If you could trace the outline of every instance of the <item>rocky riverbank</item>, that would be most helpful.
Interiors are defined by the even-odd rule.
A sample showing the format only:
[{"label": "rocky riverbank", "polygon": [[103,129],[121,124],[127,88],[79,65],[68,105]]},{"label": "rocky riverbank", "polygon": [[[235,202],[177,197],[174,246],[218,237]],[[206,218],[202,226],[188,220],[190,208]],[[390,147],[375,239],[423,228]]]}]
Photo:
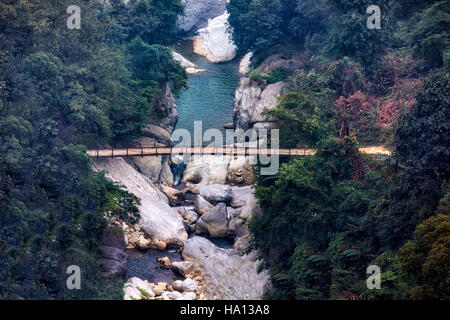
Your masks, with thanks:
[{"label": "rocky riverbank", "polygon": [[[253,183],[253,168],[250,160],[242,157],[194,156],[186,160],[186,167],[181,182],[184,187],[180,190],[173,188],[174,177],[170,169],[171,158],[167,157],[140,157],[95,159],[94,166],[95,170],[105,170],[109,178],[118,183],[141,199],[139,207],[141,218],[135,226],[119,220],[113,222],[116,238],[122,237],[121,245],[112,245],[108,237],[104,240],[105,245],[101,248],[104,255],[104,272],[108,274],[127,274],[127,250],[138,250],[144,254],[153,250],[161,251],[158,268],[153,268],[150,272],[157,273],[169,269],[186,281],[196,286],[196,290],[186,291],[180,282],[152,282],[132,276],[128,280],[124,288],[124,299],[259,299],[269,283],[269,275],[265,272],[258,273],[259,262],[256,253],[244,254],[248,246],[249,235],[247,224],[250,218],[261,211],[253,194],[253,187],[245,184]],[[166,144],[177,121],[177,107],[167,85],[161,92],[161,96],[151,107],[165,117],[161,119],[151,119],[151,123],[145,128],[143,137],[137,141],[143,144],[154,143],[158,145]],[[170,261],[168,249],[180,251],[183,261]],[[223,248],[215,244],[214,239],[227,238],[233,244],[229,247]]]},{"label": "rocky riverbank", "polygon": [[[267,116],[266,112],[274,109],[279,106],[278,98],[288,89],[286,81],[278,81],[274,83],[270,83],[249,77],[242,77],[236,90],[234,99],[233,114],[234,127],[240,129],[246,130],[252,128],[265,128],[269,129],[277,126],[273,119]],[[253,70],[253,73],[262,77],[266,77],[278,69],[290,73],[301,70],[304,63],[304,58],[302,54],[294,54],[289,57],[285,57],[281,54],[275,54],[267,57],[258,67]],[[249,60],[252,57],[250,53],[241,60],[241,73],[249,72]]]},{"label": "rocky riverbank", "polygon": [[[151,281],[128,274],[124,288],[124,299],[158,299],[173,300],[216,299],[260,299],[270,283],[267,271],[259,272],[261,262],[257,259],[258,254],[254,251],[247,254],[250,237],[247,223],[261,211],[254,195],[254,184],[253,166],[255,159],[242,157],[222,156],[194,156],[184,159],[185,164],[175,179],[170,167],[174,162],[179,165],[180,159],[166,157],[142,157],[99,159],[94,162],[95,170],[106,170],[110,178],[122,185],[141,199],[139,207],[141,218],[137,225],[129,225],[123,221],[114,221],[115,226],[122,231],[123,242],[114,249],[104,246],[104,273],[126,274],[126,250],[137,250],[143,253],[144,258],[154,257]],[[265,128],[277,127],[264,113],[278,106],[278,98],[286,89],[286,83],[282,81],[268,84],[251,78],[242,77],[235,92],[233,113],[234,129]],[[215,39],[211,44],[210,52],[220,49],[227,52],[215,53],[209,60],[216,62],[234,58],[235,52],[216,39],[213,33],[217,31],[225,32],[226,14],[222,1],[214,1],[214,10],[207,12],[203,2],[185,1],[196,9],[181,20],[185,27],[186,34],[199,36],[203,47],[208,35]],[[178,109],[167,84],[162,88],[160,96],[152,105],[152,113],[157,115],[143,131],[143,136],[135,142],[144,145],[167,145],[178,120]],[[253,71],[266,77],[279,68],[292,72],[301,68],[303,61],[301,56],[294,55],[288,58],[278,55],[271,55]],[[192,74],[202,72],[197,66],[174,51],[173,56]],[[241,58],[240,69],[241,74],[247,74],[251,69],[252,53]],[[203,13],[200,19],[188,15],[199,10]],[[225,238],[230,245],[223,247],[216,242]],[[173,277],[167,277],[168,269],[173,271]],[[165,277],[157,277],[158,271],[162,274],[164,269]],[[157,255],[148,254],[156,249]],[[174,180],[181,185],[174,187]]]},{"label": "rocky riverbank", "polygon": [[[159,253],[151,279],[158,279],[157,272],[173,270],[175,277],[165,277],[166,281],[151,281],[130,276],[124,288],[124,299],[163,299],[167,300],[204,299],[259,299],[270,284],[268,271],[259,272],[260,261],[256,252],[247,253],[250,236],[247,223],[261,211],[254,195],[253,159],[248,157],[216,156],[192,156],[185,159],[185,169],[182,175],[180,185],[174,188],[174,177],[170,168],[172,161],[181,161],[168,157],[144,157],[97,159],[94,164],[95,170],[106,170],[110,178],[122,185],[141,199],[139,207],[141,218],[137,225],[129,225],[122,221],[116,221],[115,225],[121,229],[124,244],[112,249],[107,245],[103,247],[105,273],[126,274],[126,252],[123,247],[145,253],[156,249]],[[277,82],[269,85],[244,77],[236,90],[233,113],[236,128],[247,129],[273,125],[263,112],[278,106],[277,96],[281,95],[286,86],[284,82]],[[151,107],[161,117],[152,119],[150,124],[145,128],[143,137],[139,139],[139,143],[154,143],[162,146],[169,142],[178,117],[177,106],[167,85]],[[256,70],[266,75],[280,67],[296,71],[301,65],[301,57],[296,56],[286,59],[279,56],[269,56]],[[228,239],[230,246],[220,247],[214,239]],[[171,261],[170,254],[174,250],[178,251],[177,261]]]},{"label": "rocky riverbank", "polygon": [[[268,276],[265,272],[257,273],[259,262],[256,258],[256,254],[242,255],[247,248],[249,235],[247,221],[260,211],[251,186],[232,186],[224,184],[206,184],[198,187],[193,206],[170,207],[168,198],[151,180],[140,173],[129,163],[121,158],[95,160],[95,169],[106,170],[111,179],[118,182],[141,199],[140,209],[141,219],[137,225],[131,226],[122,221],[117,221],[123,232],[125,245],[128,249],[151,250],[166,250],[168,245],[175,245],[181,250],[184,261],[172,263],[169,259],[161,259],[161,268],[172,268],[188,281],[193,280],[197,286],[195,290],[188,292],[195,292],[195,298],[192,293],[187,294],[185,289],[181,293],[179,284],[158,283],[152,284],[138,279],[128,281],[125,287],[125,299],[139,298],[137,292],[141,293],[141,298],[184,299],[259,299],[268,283]],[[201,234],[215,239],[225,237],[234,240],[234,247],[228,249],[220,248]],[[149,294],[144,294],[136,287],[140,287]],[[242,283],[253,283],[250,287]],[[250,278],[252,282],[242,281]],[[223,274],[227,275],[225,280]]]}]

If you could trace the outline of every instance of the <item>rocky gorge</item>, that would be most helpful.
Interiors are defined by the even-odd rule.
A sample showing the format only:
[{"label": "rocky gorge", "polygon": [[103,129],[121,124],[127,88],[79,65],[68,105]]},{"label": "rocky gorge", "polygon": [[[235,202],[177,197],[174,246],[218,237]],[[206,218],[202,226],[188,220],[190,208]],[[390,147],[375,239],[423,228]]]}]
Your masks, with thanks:
[{"label": "rocky gorge", "polygon": [[[155,250],[163,251],[170,247],[182,252],[183,261],[172,262],[166,257],[160,258],[161,268],[171,268],[184,277],[183,284],[190,283],[192,288],[187,291],[178,279],[172,283],[149,283],[135,277],[127,280],[124,299],[147,298],[178,299],[259,299],[268,283],[268,276],[266,272],[257,273],[259,263],[256,253],[244,254],[247,248],[249,235],[247,224],[248,219],[260,212],[251,186],[232,186],[225,184],[206,184],[200,187],[192,205],[170,206],[168,197],[150,179],[139,172],[128,162],[121,158],[95,160],[95,170],[107,170],[109,178],[117,182],[141,199],[139,209],[141,217],[139,223],[133,226],[123,221],[116,221],[115,224],[121,228],[124,236],[122,247],[116,246],[109,241],[108,247],[101,247],[106,265],[105,272],[123,274],[126,267],[126,253],[124,249]],[[234,239],[234,245],[230,248],[222,248],[213,243],[213,238],[225,238]],[[244,284],[252,283],[251,288]]]},{"label": "rocky gorge", "polygon": [[[105,235],[101,249],[103,256],[102,267],[105,274],[119,274],[125,276],[124,300],[142,299],[186,300],[203,299],[260,299],[270,284],[268,272],[262,269],[258,253],[254,251],[248,252],[250,236],[247,223],[262,211],[254,194],[253,158],[245,157],[221,156],[191,156],[183,159],[167,156],[138,157],[97,159],[94,163],[94,170],[106,170],[108,177],[139,198],[140,221],[134,225],[118,220],[111,222],[117,232]],[[286,88],[286,84],[282,81],[267,85],[254,80],[250,77],[241,77],[236,84],[232,107],[233,125],[234,129],[271,128],[277,126],[264,113],[278,105],[278,97]],[[179,116],[176,100],[171,93],[170,86],[167,84],[161,88],[160,96],[150,105],[153,116],[143,131],[143,136],[134,142],[141,145],[153,145],[160,146],[169,144]],[[209,11],[199,8],[200,1],[186,1],[187,5],[195,3],[195,8],[187,9],[187,14],[180,22],[187,34],[203,35],[212,24],[228,37],[226,25],[227,14],[221,1],[210,1],[216,5]],[[289,70],[298,69],[302,58],[295,56],[288,59],[278,56],[269,56],[256,70],[264,74],[269,74],[280,66]],[[127,266],[135,256],[152,258],[152,269],[147,271],[153,276],[147,278],[134,275],[134,270],[127,272]],[[211,42],[212,47],[228,52],[214,52],[216,58],[208,57],[207,53],[202,53],[212,64],[233,59],[236,53],[219,42]],[[202,77],[203,70],[174,50],[173,57],[194,77]],[[238,71],[243,75],[250,72],[252,53],[241,58]],[[142,260],[139,265],[145,268],[148,260]],[[203,18],[193,19],[201,11]],[[170,277],[157,277],[164,272]],[[194,40],[193,52],[198,53]]]}]

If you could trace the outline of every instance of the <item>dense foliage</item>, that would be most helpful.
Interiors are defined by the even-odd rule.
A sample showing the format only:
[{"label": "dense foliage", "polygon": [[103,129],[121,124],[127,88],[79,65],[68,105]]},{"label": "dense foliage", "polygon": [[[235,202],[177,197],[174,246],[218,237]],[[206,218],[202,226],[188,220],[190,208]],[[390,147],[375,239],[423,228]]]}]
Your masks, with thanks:
[{"label": "dense foliage", "polygon": [[[413,1],[383,0],[376,3],[380,8],[382,17],[381,29],[374,31],[367,28],[366,22],[369,16],[365,10],[374,3],[368,0],[231,0],[227,6],[230,16],[230,24],[234,29],[233,38],[241,51],[264,51],[275,44],[294,42],[302,43],[308,52],[315,54],[325,48],[326,53],[331,57],[349,56],[363,65],[368,75],[372,76],[381,63],[380,59],[387,46],[402,47],[413,44],[415,56],[424,58],[424,68],[438,67],[448,63],[450,46],[448,31],[450,24],[449,1]],[[403,31],[399,35],[398,30]]]},{"label": "dense foliage", "polygon": [[403,270],[414,278],[417,285],[411,291],[412,297],[418,299],[426,299],[439,298],[450,299],[449,283],[448,271],[450,267],[449,255],[450,241],[450,215],[439,214],[430,218],[418,226],[414,234],[414,238],[403,247],[400,252],[400,256]]},{"label": "dense foliage", "polygon": [[[231,0],[229,6],[235,41],[245,50],[256,50],[257,63],[280,47],[285,42],[301,41],[306,59],[299,71],[277,80],[287,82],[289,88],[280,98],[280,106],[268,113],[276,118],[280,126],[281,145],[285,147],[307,146],[319,148],[316,156],[293,160],[284,159],[278,175],[271,177],[259,176],[256,193],[264,213],[250,221],[254,248],[260,248],[272,276],[273,289],[267,292],[266,298],[288,299],[448,299],[450,249],[448,223],[449,210],[448,189],[450,154],[450,89],[448,56],[450,31],[450,7],[448,1],[381,1],[382,28],[373,30],[366,27],[368,1],[335,0],[325,1],[267,1],[266,6],[276,6],[276,10],[271,10],[274,29],[265,29],[271,36],[260,39],[262,31],[249,28],[247,4],[262,6],[262,1]],[[393,156],[370,157],[358,153],[359,144],[383,144],[393,151]],[[381,267],[381,290],[368,290],[366,269],[370,264]],[[272,76],[253,72],[252,80],[268,83]],[[256,19],[252,23],[262,25],[261,19]]]},{"label": "dense foliage", "polygon": [[[186,85],[186,74],[179,64],[173,61],[170,50],[163,46],[173,42],[177,33],[174,21],[182,9],[181,1],[129,1],[128,5],[116,0],[106,7],[103,1],[0,0],[0,13],[0,153],[0,298],[18,299],[122,298],[122,279],[107,279],[100,274],[98,246],[110,215],[131,219],[136,219],[136,205],[139,200],[105,178],[103,173],[92,173],[91,161],[85,153],[86,147],[113,143],[139,136],[141,128],[149,121],[149,105],[168,81],[176,91]],[[66,268],[70,265],[79,265],[82,273],[81,290],[66,290]],[[78,5],[81,9],[81,29],[68,29],[66,10],[70,5]]]}]

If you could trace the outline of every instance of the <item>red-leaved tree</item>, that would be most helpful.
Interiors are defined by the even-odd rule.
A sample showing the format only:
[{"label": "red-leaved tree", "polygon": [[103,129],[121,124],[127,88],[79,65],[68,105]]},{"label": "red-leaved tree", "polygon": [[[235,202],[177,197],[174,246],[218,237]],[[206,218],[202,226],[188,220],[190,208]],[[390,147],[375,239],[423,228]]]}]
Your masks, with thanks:
[{"label": "red-leaved tree", "polygon": [[373,109],[374,105],[373,99],[369,96],[365,95],[360,91],[358,91],[347,98],[343,96],[340,97],[335,101],[334,106],[339,127],[339,135],[340,139],[342,139],[350,134],[350,125],[356,126],[360,125],[362,119],[365,114],[369,114]]}]

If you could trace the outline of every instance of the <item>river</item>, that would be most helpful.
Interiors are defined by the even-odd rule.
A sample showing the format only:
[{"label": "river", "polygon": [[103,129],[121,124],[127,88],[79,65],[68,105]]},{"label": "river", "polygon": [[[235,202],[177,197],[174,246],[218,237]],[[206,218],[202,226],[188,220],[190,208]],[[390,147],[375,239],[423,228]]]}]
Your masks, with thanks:
[{"label": "river", "polygon": [[[211,63],[205,58],[192,52],[192,45],[188,41],[178,45],[175,50],[200,68],[206,70],[206,72],[187,76],[189,89],[183,90],[179,95],[175,97],[179,116],[177,127],[187,129],[193,135],[194,121],[202,121],[202,129],[216,128],[224,131],[223,125],[232,122],[232,110],[235,90],[239,82],[238,60],[224,63]],[[129,250],[127,280],[134,276],[153,283],[162,282],[172,283],[173,281],[182,278],[170,269],[162,268],[157,259],[168,256],[171,261],[182,261],[181,255],[175,248],[164,251],[150,250],[143,252],[136,250]],[[234,242],[229,239],[214,239],[206,237],[219,247],[224,248],[232,248]]]},{"label": "river", "polygon": [[224,124],[232,122],[232,114],[234,95],[240,76],[238,70],[238,60],[222,63],[211,63],[205,58],[192,52],[192,43],[188,41],[176,46],[175,50],[202,69],[206,69],[206,72],[188,76],[188,81],[189,89],[182,91],[176,98],[176,102],[179,114],[179,118],[177,128],[184,128],[193,134],[194,121],[202,120],[202,127],[204,131],[210,128],[216,128],[222,130]]}]

